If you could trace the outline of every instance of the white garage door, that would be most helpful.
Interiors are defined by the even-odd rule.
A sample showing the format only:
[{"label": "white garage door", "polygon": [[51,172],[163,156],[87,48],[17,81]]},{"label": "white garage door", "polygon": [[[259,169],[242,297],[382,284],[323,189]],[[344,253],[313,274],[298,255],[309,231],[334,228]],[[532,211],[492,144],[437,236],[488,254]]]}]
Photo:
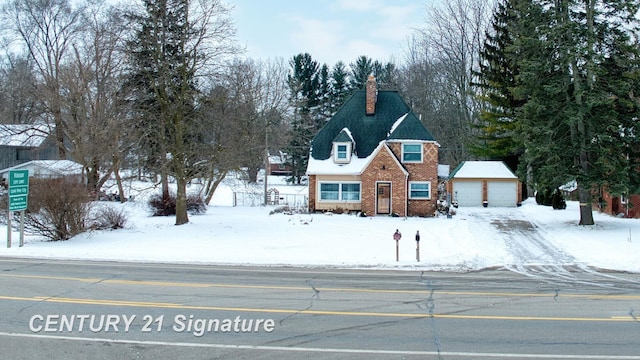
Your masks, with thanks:
[{"label": "white garage door", "polygon": [[457,200],[459,206],[466,207],[482,206],[482,183],[479,181],[454,181],[453,186],[453,195],[452,193],[453,200]]},{"label": "white garage door", "polygon": [[489,181],[487,187],[488,205],[491,207],[515,207],[517,204],[517,182],[503,182]]}]

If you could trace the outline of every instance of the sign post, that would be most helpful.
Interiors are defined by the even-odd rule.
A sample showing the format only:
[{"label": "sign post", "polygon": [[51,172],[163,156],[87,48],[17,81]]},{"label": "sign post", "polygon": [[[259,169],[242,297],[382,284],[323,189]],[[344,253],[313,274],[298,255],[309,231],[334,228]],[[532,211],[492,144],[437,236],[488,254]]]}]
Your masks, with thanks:
[{"label": "sign post", "polygon": [[395,232],[393,235],[393,237],[396,242],[396,260],[398,263],[399,259],[399,241],[401,238],[401,234],[397,228]]},{"label": "sign post", "polygon": [[24,244],[24,229],[23,225],[24,221],[24,212],[27,208],[29,188],[29,177],[28,170],[9,170],[9,177],[8,198],[9,202],[8,211],[8,224],[7,248],[10,248],[12,244],[11,237],[11,213],[17,211],[21,212],[20,243],[21,248]]},{"label": "sign post", "polygon": [[417,231],[415,236],[416,244],[416,259],[419,263],[420,261],[420,248],[419,244],[420,240],[420,236],[419,231]]}]

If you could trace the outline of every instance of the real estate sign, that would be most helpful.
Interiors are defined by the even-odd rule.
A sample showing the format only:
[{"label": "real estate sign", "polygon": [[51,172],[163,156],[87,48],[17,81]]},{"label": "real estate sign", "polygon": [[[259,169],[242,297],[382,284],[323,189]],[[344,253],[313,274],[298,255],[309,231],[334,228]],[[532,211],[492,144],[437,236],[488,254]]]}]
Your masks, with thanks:
[{"label": "real estate sign", "polygon": [[27,209],[27,202],[29,190],[29,179],[28,170],[9,170],[9,211],[22,211]]}]

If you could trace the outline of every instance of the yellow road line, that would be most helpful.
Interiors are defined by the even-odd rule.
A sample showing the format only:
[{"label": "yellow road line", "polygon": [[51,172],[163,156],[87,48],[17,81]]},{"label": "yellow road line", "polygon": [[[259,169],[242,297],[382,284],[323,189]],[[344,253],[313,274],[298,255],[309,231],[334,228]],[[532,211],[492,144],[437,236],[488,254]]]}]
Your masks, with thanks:
[{"label": "yellow road line", "polygon": [[418,318],[460,319],[475,320],[499,320],[522,321],[570,321],[593,322],[632,322],[636,320],[631,317],[615,316],[607,318],[583,317],[516,316],[476,315],[444,314],[406,313],[364,312],[343,311],[313,310],[281,309],[232,307],[204,306],[187,305],[174,303],[142,302],[79,298],[32,297],[0,296],[0,300],[46,302],[91,305],[157,308],[163,308],[185,310],[219,311],[240,312],[269,313],[315,315],[346,316],[381,317]]},{"label": "yellow road line", "polygon": [[[220,284],[210,283],[200,283],[178,282],[113,279],[67,277],[37,275],[0,274],[0,277],[10,277],[30,279],[38,279],[68,281],[122,285],[151,286],[179,287],[198,288],[225,288],[267,290],[304,291],[310,291],[310,287],[261,285]],[[640,295],[587,294],[545,293],[488,292],[462,291],[448,291],[434,290],[433,295],[452,296],[472,296],[505,297],[572,298],[577,298],[623,300],[640,300]],[[432,290],[400,290],[378,289],[338,288],[330,288],[316,287],[317,291],[332,292],[371,293],[405,294],[426,295],[431,294]]]}]

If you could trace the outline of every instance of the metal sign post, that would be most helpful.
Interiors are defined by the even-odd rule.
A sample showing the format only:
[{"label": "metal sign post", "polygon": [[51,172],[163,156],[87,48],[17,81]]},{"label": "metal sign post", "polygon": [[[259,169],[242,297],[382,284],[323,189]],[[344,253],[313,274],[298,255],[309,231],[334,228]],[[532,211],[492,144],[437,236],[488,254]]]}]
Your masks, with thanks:
[{"label": "metal sign post", "polygon": [[401,234],[397,228],[395,232],[393,235],[393,237],[396,242],[396,260],[398,263],[399,259],[399,241],[401,238]]},{"label": "metal sign post", "polygon": [[420,241],[420,236],[419,231],[417,231],[415,236],[416,244],[416,259],[419,263],[420,261],[420,245],[419,247]]},{"label": "metal sign post", "polygon": [[28,170],[9,170],[9,179],[8,198],[9,202],[8,211],[8,226],[7,247],[11,248],[11,213],[17,211],[21,211],[20,242],[20,246],[24,246],[24,212],[27,208],[29,188],[29,177]]}]

